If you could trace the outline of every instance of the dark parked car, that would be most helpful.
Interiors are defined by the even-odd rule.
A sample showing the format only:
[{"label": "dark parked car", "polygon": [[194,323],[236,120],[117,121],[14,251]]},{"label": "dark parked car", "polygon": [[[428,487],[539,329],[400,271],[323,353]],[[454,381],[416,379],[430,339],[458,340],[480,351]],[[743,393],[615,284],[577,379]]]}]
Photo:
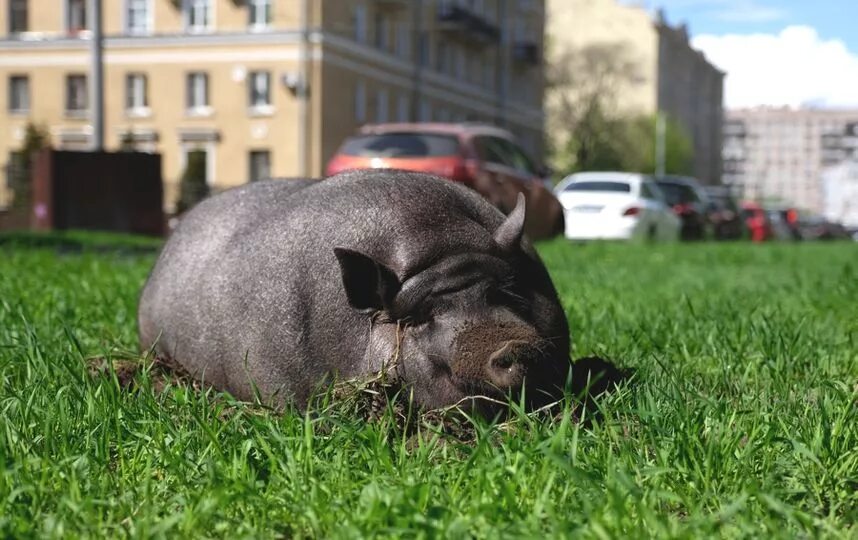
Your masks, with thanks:
[{"label": "dark parked car", "polygon": [[802,218],[799,222],[800,233],[803,240],[843,240],[850,239],[850,235],[846,228],[840,223],[832,222],[821,216],[809,216]]},{"label": "dark parked car", "polygon": [[564,231],[563,207],[546,184],[547,170],[536,165],[508,131],[481,124],[401,123],[372,125],[361,128],[357,134],[348,138],[328,164],[325,174],[330,175],[349,169],[372,168],[392,168],[432,173],[464,184],[474,189],[505,213],[512,211],[519,193],[524,193],[527,203],[525,230],[532,239],[552,237]]},{"label": "dark parked car", "polygon": [[709,198],[708,215],[709,220],[712,225],[715,238],[721,240],[734,240],[746,237],[747,229],[738,204],[736,200],[731,194],[728,188],[721,186],[707,186],[705,191]]},{"label": "dark parked car", "polygon": [[683,221],[680,236],[681,240],[703,240],[711,237],[713,228],[709,218],[709,199],[700,183],[694,178],[682,176],[662,176],[654,178],[665,196],[667,204],[672,207],[674,212]]}]

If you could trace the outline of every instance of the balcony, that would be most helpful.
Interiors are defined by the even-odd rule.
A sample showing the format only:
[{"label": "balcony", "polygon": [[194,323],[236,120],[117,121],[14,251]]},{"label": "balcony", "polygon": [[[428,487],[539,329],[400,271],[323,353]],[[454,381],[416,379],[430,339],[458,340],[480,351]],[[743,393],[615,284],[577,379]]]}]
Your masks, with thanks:
[{"label": "balcony", "polygon": [[514,43],[512,51],[514,60],[525,64],[534,65],[538,65],[541,61],[540,47],[536,42],[527,40],[528,41],[517,41]]},{"label": "balcony", "polygon": [[439,29],[467,42],[477,45],[486,45],[498,43],[500,38],[500,32],[498,28],[483,17],[468,9],[453,5],[445,5],[438,8],[437,18]]}]

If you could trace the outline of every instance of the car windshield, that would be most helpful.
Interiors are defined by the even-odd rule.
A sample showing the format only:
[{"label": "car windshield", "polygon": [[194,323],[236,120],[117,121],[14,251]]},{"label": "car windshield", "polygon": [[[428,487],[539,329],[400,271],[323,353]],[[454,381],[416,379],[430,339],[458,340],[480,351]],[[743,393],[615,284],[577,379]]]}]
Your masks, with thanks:
[{"label": "car windshield", "polygon": [[456,155],[459,149],[458,139],[454,136],[438,134],[407,132],[392,133],[360,135],[349,138],[344,144],[339,153],[351,156],[399,158],[434,157]]},{"label": "car windshield", "polygon": [[604,192],[621,192],[628,193],[632,192],[629,183],[609,181],[580,181],[568,184],[564,189],[564,191],[581,191]]},{"label": "car windshield", "polygon": [[670,182],[658,182],[658,184],[664,194],[666,201],[669,205],[684,204],[698,202],[698,199],[693,189],[689,186],[682,184]]}]

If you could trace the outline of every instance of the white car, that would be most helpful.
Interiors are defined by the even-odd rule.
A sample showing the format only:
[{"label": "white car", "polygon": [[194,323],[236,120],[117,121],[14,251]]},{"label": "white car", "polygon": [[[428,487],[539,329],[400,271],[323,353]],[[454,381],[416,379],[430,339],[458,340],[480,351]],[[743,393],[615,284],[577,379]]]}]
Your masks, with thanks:
[{"label": "white car", "polygon": [[555,194],[564,208],[565,234],[568,239],[583,240],[608,239],[674,241],[678,239],[681,226],[680,220],[666,203],[663,195],[657,184],[645,174],[616,172],[583,172],[568,176],[555,187]]}]

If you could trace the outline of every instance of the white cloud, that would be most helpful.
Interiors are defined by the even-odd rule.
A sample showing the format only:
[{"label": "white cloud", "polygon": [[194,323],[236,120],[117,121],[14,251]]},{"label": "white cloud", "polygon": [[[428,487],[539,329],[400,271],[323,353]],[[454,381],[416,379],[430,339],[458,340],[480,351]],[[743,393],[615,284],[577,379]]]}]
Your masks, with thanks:
[{"label": "white cloud", "polygon": [[820,106],[835,107],[858,106],[858,54],[849,51],[841,40],[823,40],[811,26],[789,26],[778,34],[714,35],[699,35],[692,40],[693,46],[702,51],[711,62],[727,73],[725,84],[725,107],[732,108],[765,105],[783,105],[798,106],[809,103]]}]

